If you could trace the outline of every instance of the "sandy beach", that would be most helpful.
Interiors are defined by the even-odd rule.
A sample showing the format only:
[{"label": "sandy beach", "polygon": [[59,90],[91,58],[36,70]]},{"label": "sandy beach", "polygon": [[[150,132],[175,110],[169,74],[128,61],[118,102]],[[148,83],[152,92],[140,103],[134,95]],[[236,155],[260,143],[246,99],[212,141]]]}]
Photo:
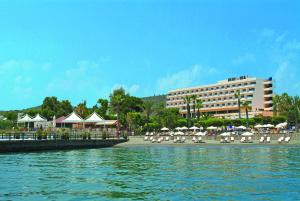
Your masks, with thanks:
[{"label": "sandy beach", "polygon": [[210,136],[208,137],[203,137],[203,143],[194,143],[192,140],[192,136],[186,136],[186,141],[183,143],[174,143],[173,140],[165,141],[165,140],[160,143],[155,142],[155,143],[149,142],[151,141],[146,141],[144,140],[144,136],[130,136],[128,141],[127,142],[116,145],[116,146],[120,146],[124,147],[129,146],[149,146],[170,145],[178,146],[191,145],[196,146],[217,145],[246,145],[244,146],[251,145],[300,145],[300,134],[293,134],[292,137],[291,141],[288,143],[282,142],[284,143],[279,143],[278,140],[278,135],[275,135],[271,136],[271,142],[269,143],[260,143],[259,140],[259,136],[254,137],[252,143],[241,143],[240,140],[241,136],[235,137],[235,141],[230,143],[220,143],[220,137],[217,137],[217,139],[212,139],[215,138]]}]

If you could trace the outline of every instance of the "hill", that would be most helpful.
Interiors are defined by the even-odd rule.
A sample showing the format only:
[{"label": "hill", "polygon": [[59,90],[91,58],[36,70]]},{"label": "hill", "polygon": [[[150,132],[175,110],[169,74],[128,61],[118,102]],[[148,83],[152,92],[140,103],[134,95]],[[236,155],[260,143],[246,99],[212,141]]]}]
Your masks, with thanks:
[{"label": "hill", "polygon": [[162,103],[165,104],[166,102],[166,95],[155,95],[153,96],[146,97],[140,98],[144,101],[149,101],[154,102],[155,105]]}]

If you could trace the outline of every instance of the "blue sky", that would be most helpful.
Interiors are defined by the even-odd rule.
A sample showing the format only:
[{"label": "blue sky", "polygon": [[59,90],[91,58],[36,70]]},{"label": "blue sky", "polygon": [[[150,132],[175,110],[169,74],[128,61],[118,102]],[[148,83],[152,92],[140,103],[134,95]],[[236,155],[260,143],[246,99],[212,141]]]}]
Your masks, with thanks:
[{"label": "blue sky", "polygon": [[69,99],[74,106],[85,99],[90,106],[94,104],[99,97],[107,98],[113,89],[122,86],[133,95],[140,97],[164,93],[174,88],[214,83],[219,80],[234,76],[247,75],[267,78],[271,76],[275,79],[275,89],[277,93],[287,92],[293,95],[300,95],[300,1],[280,1],[258,0],[240,1],[236,0],[228,1],[206,0],[191,1],[145,0],[134,1],[68,0],[1,0],[0,9],[0,110],[19,109],[39,105],[45,96],[56,96],[60,99]]}]

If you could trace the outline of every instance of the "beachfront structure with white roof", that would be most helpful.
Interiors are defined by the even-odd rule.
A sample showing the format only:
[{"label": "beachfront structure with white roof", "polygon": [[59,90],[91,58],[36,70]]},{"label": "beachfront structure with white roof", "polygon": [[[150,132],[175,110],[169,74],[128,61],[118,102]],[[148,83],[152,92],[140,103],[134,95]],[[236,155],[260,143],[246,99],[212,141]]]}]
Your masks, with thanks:
[{"label": "beachfront structure with white roof", "polygon": [[[272,105],[273,89],[273,83],[272,78],[266,79],[257,78],[255,77],[242,76],[237,78],[230,78],[220,81],[215,84],[186,88],[172,90],[168,92],[167,96],[166,107],[169,108],[179,108],[181,114],[185,117],[187,113],[187,105],[184,101],[184,97],[188,95],[196,95],[198,99],[202,100],[203,106],[200,110],[201,113],[207,113],[217,117],[235,119],[233,118],[238,118],[238,102],[236,97],[235,99],[235,93],[240,90],[241,98],[241,102],[248,101],[250,102],[250,106],[249,117],[260,115],[267,116],[272,116],[273,104]],[[191,108],[191,112],[192,116],[195,116],[193,109],[193,101],[192,99],[190,104]],[[241,112],[242,117],[245,117],[245,113]]]}]

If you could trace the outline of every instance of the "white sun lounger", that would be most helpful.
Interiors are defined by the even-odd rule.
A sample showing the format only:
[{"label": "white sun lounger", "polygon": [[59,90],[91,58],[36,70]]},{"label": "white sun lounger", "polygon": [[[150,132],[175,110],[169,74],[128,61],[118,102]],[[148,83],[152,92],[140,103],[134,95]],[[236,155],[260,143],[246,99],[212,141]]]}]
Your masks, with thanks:
[{"label": "white sun lounger", "polygon": [[282,143],[284,141],[284,137],[280,137],[278,140],[278,143]]},{"label": "white sun lounger", "polygon": [[186,138],[184,137],[182,137],[180,142],[183,143],[185,142]]},{"label": "white sun lounger", "polygon": [[283,140],[287,143],[289,143],[291,139],[291,137],[289,136],[287,137]]},{"label": "white sun lounger", "polygon": [[233,142],[235,141],[235,139],[232,135],[232,137],[230,137],[230,141]]},{"label": "white sun lounger", "polygon": [[194,142],[196,141],[196,137],[194,136],[192,139],[193,143]]},{"label": "white sun lounger", "polygon": [[263,143],[265,139],[263,136],[262,136],[259,141],[261,143]]},{"label": "white sun lounger", "polygon": [[148,141],[148,136],[145,136],[144,139],[144,141]]},{"label": "white sun lounger", "polygon": [[165,141],[169,141],[170,138],[169,137],[165,137]]},{"label": "white sun lounger", "polygon": [[240,141],[242,143],[244,143],[246,140],[245,136],[244,138],[243,136]]},{"label": "white sun lounger", "polygon": [[270,143],[271,141],[271,137],[268,136],[266,140],[267,143]]},{"label": "white sun lounger", "polygon": [[247,140],[248,143],[252,143],[253,141],[252,142],[252,137],[250,135]]}]

